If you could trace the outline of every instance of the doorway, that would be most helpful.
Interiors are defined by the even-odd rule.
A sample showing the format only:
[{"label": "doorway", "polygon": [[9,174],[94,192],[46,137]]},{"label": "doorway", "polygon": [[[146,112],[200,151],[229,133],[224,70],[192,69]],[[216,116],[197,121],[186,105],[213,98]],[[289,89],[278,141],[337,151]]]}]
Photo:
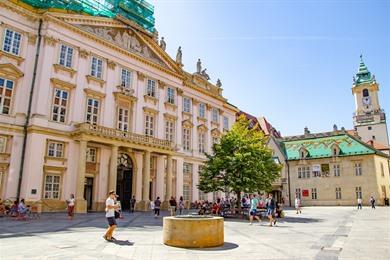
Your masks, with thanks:
[{"label": "doorway", "polygon": [[121,201],[121,206],[122,210],[129,210],[130,208],[130,201],[132,194],[132,189],[133,169],[132,162],[130,157],[126,154],[120,154],[118,158],[117,179],[117,187],[116,191],[119,197],[120,203]]},{"label": "doorway", "polygon": [[90,177],[86,177],[85,180],[84,193],[84,197],[87,202],[87,210],[92,210],[92,206],[93,192],[93,184],[94,178]]}]

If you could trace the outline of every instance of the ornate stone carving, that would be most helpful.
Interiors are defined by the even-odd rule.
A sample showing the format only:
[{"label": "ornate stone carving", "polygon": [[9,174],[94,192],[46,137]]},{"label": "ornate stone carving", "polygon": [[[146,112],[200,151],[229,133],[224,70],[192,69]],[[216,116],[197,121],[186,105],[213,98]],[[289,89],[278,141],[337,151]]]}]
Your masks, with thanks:
[{"label": "ornate stone carving", "polygon": [[113,69],[115,69],[116,65],[117,64],[113,61],[109,60],[107,62],[108,68]]},{"label": "ornate stone carving", "polygon": [[139,80],[143,81],[145,78],[146,77],[145,74],[144,74],[141,72],[137,71],[137,75]]},{"label": "ornate stone carving", "polygon": [[210,80],[210,78],[206,71],[207,71],[206,67],[204,70],[202,70],[201,74],[205,79]]},{"label": "ornate stone carving", "polygon": [[87,58],[89,54],[89,52],[87,50],[81,49],[79,51],[79,56],[82,58]]},{"label": "ornate stone carving", "polygon": [[161,65],[166,66],[164,62],[139,38],[133,30],[129,29],[123,29],[108,27],[97,27],[93,26],[79,25],[78,27],[82,29],[98,36],[109,42],[111,42],[119,46],[124,49],[142,56],[155,62]]},{"label": "ornate stone carving", "polygon": [[166,49],[166,43],[164,39],[164,37],[162,37],[160,41],[160,44],[159,44],[161,48],[165,51]]},{"label": "ornate stone carving", "polygon": [[179,46],[176,56],[176,62],[177,64],[182,65],[182,51],[181,46]]},{"label": "ornate stone carving", "polygon": [[216,85],[217,87],[221,88],[222,87],[222,83],[221,83],[220,79],[218,79]]},{"label": "ornate stone carving", "polygon": [[124,96],[132,97],[134,93],[134,89],[128,88],[121,86],[117,86],[117,88],[121,94],[126,95]]},{"label": "ornate stone carving", "polygon": [[166,83],[162,82],[164,81],[158,80],[158,84],[159,88],[164,88],[166,85]]},{"label": "ornate stone carving", "polygon": [[37,35],[32,34],[28,34],[28,43],[34,45],[36,44],[37,36]]},{"label": "ornate stone carving", "polygon": [[202,68],[201,61],[199,58],[197,64],[197,69],[196,73],[201,74]]},{"label": "ornate stone carving", "polygon": [[44,41],[46,45],[54,46],[57,42],[58,40],[50,36],[44,36]]}]

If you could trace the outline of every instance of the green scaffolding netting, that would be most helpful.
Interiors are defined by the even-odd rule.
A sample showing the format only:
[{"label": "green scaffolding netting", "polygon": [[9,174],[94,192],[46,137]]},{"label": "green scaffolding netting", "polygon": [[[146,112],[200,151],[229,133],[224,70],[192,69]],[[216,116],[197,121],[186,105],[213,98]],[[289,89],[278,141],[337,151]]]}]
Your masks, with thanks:
[{"label": "green scaffolding netting", "polygon": [[154,6],[143,0],[21,0],[21,1],[34,7],[42,9],[57,8],[79,13],[86,13],[95,16],[100,16],[113,18],[119,15],[133,21],[148,31],[152,33],[154,32],[155,21],[154,16]]}]

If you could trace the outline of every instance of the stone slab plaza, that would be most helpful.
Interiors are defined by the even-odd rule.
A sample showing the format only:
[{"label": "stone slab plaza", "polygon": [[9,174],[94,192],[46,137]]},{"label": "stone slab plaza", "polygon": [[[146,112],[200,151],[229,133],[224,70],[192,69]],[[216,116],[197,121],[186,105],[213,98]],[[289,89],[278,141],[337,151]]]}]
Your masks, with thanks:
[{"label": "stone slab plaza", "polygon": [[225,219],[225,243],[223,247],[204,249],[184,249],[167,246],[162,243],[162,217],[155,219],[151,212],[130,214],[125,214],[124,219],[119,221],[119,227],[115,235],[118,241],[114,243],[103,240],[102,236],[106,227],[105,219],[103,213],[93,213],[86,215],[79,215],[72,221],[66,220],[66,215],[61,213],[43,214],[40,219],[27,221],[13,221],[8,218],[0,218],[0,245],[1,259],[160,259],[240,259],[244,258],[249,259],[390,259],[390,207],[378,207],[375,211],[366,206],[360,211],[351,207],[309,207],[303,209],[302,215],[296,215],[294,211],[287,209],[285,218],[277,223],[277,227],[268,227],[266,223],[249,225],[248,221],[236,219]]}]

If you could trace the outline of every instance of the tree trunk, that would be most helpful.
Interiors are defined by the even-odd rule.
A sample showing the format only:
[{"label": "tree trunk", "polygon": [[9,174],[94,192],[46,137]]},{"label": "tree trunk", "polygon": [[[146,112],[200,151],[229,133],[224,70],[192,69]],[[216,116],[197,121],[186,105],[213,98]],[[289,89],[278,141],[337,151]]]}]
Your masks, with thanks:
[{"label": "tree trunk", "polygon": [[238,191],[239,192],[235,191],[236,195],[237,195],[238,207],[239,212],[241,212],[241,193],[242,192]]}]

